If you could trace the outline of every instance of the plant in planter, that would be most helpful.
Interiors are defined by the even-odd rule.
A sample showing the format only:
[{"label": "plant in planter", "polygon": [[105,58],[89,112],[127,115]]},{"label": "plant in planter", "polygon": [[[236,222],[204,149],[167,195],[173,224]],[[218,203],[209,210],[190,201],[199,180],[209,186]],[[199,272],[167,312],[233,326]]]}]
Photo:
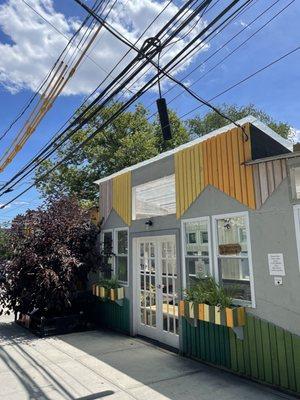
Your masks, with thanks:
[{"label": "plant in planter", "polygon": [[116,277],[114,277],[110,279],[102,279],[99,283],[92,286],[92,290],[93,294],[103,299],[108,299],[112,301],[120,300],[124,299],[124,288],[120,286]]},{"label": "plant in planter", "polygon": [[185,291],[185,300],[180,301],[180,314],[189,318],[193,318],[221,325],[225,325],[229,327],[241,326],[245,325],[245,307],[232,306],[233,299],[237,289],[234,287],[230,288],[225,288],[217,283],[214,278],[209,276],[210,277],[199,277],[194,285]]},{"label": "plant in planter", "polygon": [[87,211],[81,208],[77,200],[64,197],[58,199],[51,199],[43,206],[34,211],[28,211],[23,215],[19,215],[13,220],[9,235],[12,252],[10,259],[6,264],[6,281],[2,286],[0,293],[0,308],[22,313],[24,315],[34,314],[37,319],[50,319],[80,314],[80,304],[75,306],[74,299],[80,287],[85,288],[88,273],[99,265],[99,259],[96,248],[97,238],[99,230],[91,221]]}]

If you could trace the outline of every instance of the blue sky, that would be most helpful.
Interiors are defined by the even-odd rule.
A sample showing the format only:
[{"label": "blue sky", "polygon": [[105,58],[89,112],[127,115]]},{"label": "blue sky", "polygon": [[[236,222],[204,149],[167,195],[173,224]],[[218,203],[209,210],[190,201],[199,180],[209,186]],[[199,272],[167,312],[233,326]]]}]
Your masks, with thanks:
[{"label": "blue sky", "polygon": [[[45,71],[49,70],[66,41],[27,7],[21,0],[0,0],[0,136],[27,101]],[[300,45],[299,15],[300,3],[295,0],[284,12],[222,64],[192,88],[204,98],[208,99],[290,50]],[[300,130],[299,98],[300,86],[300,51],[299,51],[238,87],[215,100],[214,105],[223,103],[243,105],[252,103],[267,112],[277,120],[288,122],[295,130]],[[67,92],[60,97],[22,150],[7,169],[0,176],[0,183],[6,181],[24,165],[49,139],[67,119],[101,80],[103,72],[95,67],[90,61],[86,60],[69,86]],[[156,14],[161,2],[152,0],[119,0],[118,8],[111,21],[120,29],[128,30],[128,35],[132,39],[136,33],[150,22],[150,16]],[[26,0],[34,7],[42,11],[47,18],[68,36],[85,14],[73,0]],[[230,38],[253,20],[257,15],[274,2],[269,0],[256,0],[251,8],[206,46],[205,51],[200,52],[177,76],[182,78],[192,69],[211,54]],[[203,70],[199,70],[187,79],[190,85],[216,63],[292,0],[280,0],[266,15],[250,26],[217,55],[203,65]],[[104,34],[96,44],[91,56],[107,70],[116,62],[124,50],[120,45]],[[9,220],[18,213],[23,212],[29,207],[35,208],[41,201],[38,192],[33,189],[20,198],[8,208],[0,211],[0,223]],[[199,105],[187,93],[170,104],[181,116]],[[4,152],[21,125],[15,127],[0,144],[0,153]],[[150,113],[156,110],[151,104],[157,95],[154,91],[144,96],[141,100],[145,106],[149,106]],[[27,181],[15,191],[0,198],[0,205],[10,199],[27,185],[29,181]],[[166,96],[167,102],[171,100],[180,90],[176,89]],[[202,107],[198,112],[202,114],[208,110]],[[221,7],[230,1],[220,0]],[[47,47],[43,48],[43,43],[47,43]]]}]

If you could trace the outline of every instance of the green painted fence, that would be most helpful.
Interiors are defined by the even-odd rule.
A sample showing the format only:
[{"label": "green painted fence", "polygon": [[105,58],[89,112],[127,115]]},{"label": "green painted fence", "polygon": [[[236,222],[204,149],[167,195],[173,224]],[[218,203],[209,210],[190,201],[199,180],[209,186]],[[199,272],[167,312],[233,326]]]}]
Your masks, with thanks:
[{"label": "green painted fence", "polygon": [[255,317],[247,315],[247,321],[244,330],[244,340],[239,340],[232,329],[206,322],[198,321],[196,328],[184,318],[182,318],[182,350],[184,355],[227,368],[237,373],[259,381],[265,382],[272,385],[295,392],[300,393],[300,337],[295,335],[272,324]]},{"label": "green painted fence", "polygon": [[97,326],[118,331],[128,334],[130,333],[130,307],[129,300],[125,298],[123,301],[123,305],[120,305],[115,302],[98,300],[94,307],[92,311],[92,319]]},{"label": "green painted fence", "polygon": [[227,368],[231,367],[230,357],[229,336],[229,331],[227,327],[218,325],[203,321],[198,321],[196,327],[192,326],[188,320],[182,317],[182,348],[183,354],[189,357],[200,359],[210,363],[222,366]]}]

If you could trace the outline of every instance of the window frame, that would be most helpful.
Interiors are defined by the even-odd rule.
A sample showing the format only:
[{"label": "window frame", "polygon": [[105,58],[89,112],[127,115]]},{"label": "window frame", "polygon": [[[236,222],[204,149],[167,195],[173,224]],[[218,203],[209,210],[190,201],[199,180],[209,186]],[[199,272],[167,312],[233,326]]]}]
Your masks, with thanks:
[{"label": "window frame", "polygon": [[129,242],[129,228],[127,227],[122,227],[124,228],[119,227],[114,229],[113,238],[113,250],[115,255],[114,258],[114,266],[113,270],[116,277],[116,257],[125,257],[125,255],[118,255],[118,243],[117,238],[118,232],[122,231],[126,231],[127,233],[127,256],[126,254],[127,260],[127,282],[119,280],[117,281],[124,287],[128,287],[129,285],[129,247],[130,249]]},{"label": "window frame", "polygon": [[300,168],[300,164],[298,159],[296,160],[290,160],[289,164],[287,167],[287,173],[289,184],[289,190],[290,200],[292,204],[296,205],[300,203],[300,198],[297,198],[296,184],[295,173],[295,168]]},{"label": "window frame", "polygon": [[250,285],[251,301],[234,299],[233,302],[235,304],[244,306],[249,307],[256,308],[255,293],[254,279],[252,257],[252,252],[250,234],[249,218],[249,214],[246,210],[246,212],[239,212],[214,215],[212,215],[213,242],[214,266],[214,275],[217,282],[220,283],[220,280],[218,266],[219,253],[218,248],[218,242],[217,221],[221,219],[231,218],[238,217],[245,217],[245,224],[247,235],[247,248],[248,256],[227,255],[229,256],[224,255],[222,258],[230,258],[242,259],[248,258],[249,270],[249,279]]},{"label": "window frame", "polygon": [[[117,233],[120,231],[126,231],[127,233],[128,246],[127,255],[127,282],[122,281],[118,280],[118,283],[124,287],[128,287],[129,285],[129,256],[130,252],[129,237],[129,228],[127,227],[119,227],[117,228],[103,229],[105,230],[101,231],[100,242],[100,247],[104,242],[104,234],[107,233],[112,233],[112,253],[113,251],[114,255],[112,258],[112,276],[116,276],[116,266],[117,248]],[[100,273],[99,271],[99,279],[101,278]],[[125,257],[125,255],[122,256]]]},{"label": "window frame", "polygon": [[[131,213],[132,221],[138,221],[146,219],[149,219],[157,217],[162,217],[170,215],[176,215],[176,180],[175,173],[167,175],[166,175],[156,179],[141,183],[132,187],[132,192],[131,190],[132,198],[132,211]],[[136,189],[141,186],[144,186],[153,182],[165,179],[170,177],[174,177],[174,199],[175,199],[174,203],[175,207],[175,211],[174,212],[163,215],[153,215],[149,217],[137,218],[136,213]]]},{"label": "window frame", "polygon": [[186,247],[186,242],[185,238],[186,234],[185,229],[185,224],[190,222],[192,223],[199,222],[203,222],[203,221],[207,222],[208,232],[208,242],[209,254],[207,258],[209,259],[209,272],[213,277],[213,268],[212,245],[212,238],[211,231],[210,218],[209,216],[206,216],[202,217],[198,217],[185,219],[181,219],[181,230],[182,262],[183,267],[182,276],[182,287],[184,291],[187,287],[187,282],[186,263],[186,259],[187,257],[194,258],[199,258],[199,256],[187,256]]},{"label": "window frame", "polygon": [[300,272],[300,204],[297,204],[293,206],[294,221],[295,227],[295,236],[297,249],[298,261],[298,267]]}]

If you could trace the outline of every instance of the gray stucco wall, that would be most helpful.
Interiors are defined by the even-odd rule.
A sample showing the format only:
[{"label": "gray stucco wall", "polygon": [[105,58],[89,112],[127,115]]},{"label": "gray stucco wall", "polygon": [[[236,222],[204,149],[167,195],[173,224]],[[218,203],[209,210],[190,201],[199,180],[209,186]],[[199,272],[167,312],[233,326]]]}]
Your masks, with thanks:
[{"label": "gray stucco wall", "polygon": [[[300,276],[295,229],[293,206],[290,202],[288,179],[285,179],[260,210],[253,211],[213,187],[207,187],[204,191],[183,216],[183,218],[190,218],[248,211],[251,243],[256,308],[248,309],[251,313],[276,324],[295,333],[300,334]],[[274,286],[274,277],[269,275],[268,258],[268,253],[283,253],[286,275],[283,279],[283,286]]]},{"label": "gray stucco wall", "polygon": [[[248,211],[249,217],[250,232],[255,289],[256,308],[248,311],[277,325],[300,335],[300,276],[295,231],[293,208],[291,204],[288,179],[285,179],[260,210],[253,211],[211,186],[207,187],[190,207],[182,217],[183,219]],[[129,246],[129,284],[126,288],[126,296],[133,300],[133,280],[137,274],[133,270],[133,239],[137,237],[156,235],[158,236],[172,234],[176,235],[178,260],[177,261],[178,273],[181,278],[181,240],[180,229],[181,221],[176,219],[175,215],[152,218],[153,226],[147,230],[145,224],[145,220],[132,221],[132,225],[129,228],[130,237]],[[132,176],[132,182],[133,186],[174,173],[174,164],[173,155],[165,159],[133,171]],[[283,253],[286,273],[282,286],[274,286],[274,277],[269,274],[267,257],[268,253]],[[102,229],[120,228],[126,226],[117,213],[113,210]]]}]

